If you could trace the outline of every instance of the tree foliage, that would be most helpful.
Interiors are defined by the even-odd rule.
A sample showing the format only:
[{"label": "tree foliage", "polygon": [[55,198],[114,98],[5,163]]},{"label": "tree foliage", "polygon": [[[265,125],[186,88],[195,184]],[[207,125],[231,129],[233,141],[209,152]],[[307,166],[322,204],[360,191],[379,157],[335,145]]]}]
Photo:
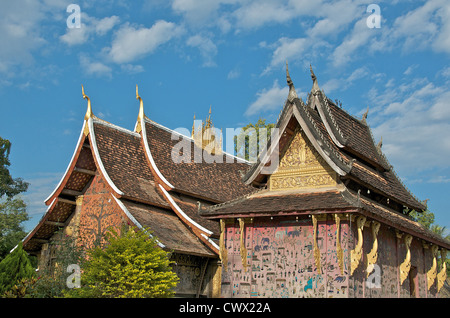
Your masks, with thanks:
[{"label": "tree foliage", "polygon": [[34,274],[34,270],[28,257],[26,252],[23,250],[22,243],[19,243],[12,253],[8,254],[2,262],[0,262],[0,295],[1,295],[10,290],[15,285],[23,279],[31,278]]},{"label": "tree foliage", "polygon": [[[254,124],[250,123],[244,127],[239,135],[234,137],[235,153],[238,156],[247,160],[253,159],[255,160],[258,156],[260,152],[260,142],[265,142],[265,145],[261,144],[261,147],[266,146],[270,138],[272,128],[275,128],[275,124],[272,123],[266,124],[266,120],[261,118]],[[260,136],[260,129],[262,132],[264,128],[265,136]]]},{"label": "tree foliage", "polygon": [[173,295],[178,278],[170,266],[169,253],[157,246],[156,238],[149,238],[148,231],[136,231],[132,229],[122,230],[120,235],[114,231],[108,234],[106,247],[95,247],[87,252],[87,261],[82,265],[81,288],[71,290],[65,295],[71,297],[92,297],[101,298],[106,297],[123,298],[160,297],[169,297]]},{"label": "tree foliage", "polygon": [[6,195],[7,198],[11,198],[18,194],[26,191],[28,187],[28,183],[23,181],[21,178],[15,178],[14,180],[10,174],[8,167],[10,166],[9,156],[11,147],[10,141],[0,137],[0,198]]},{"label": "tree foliage", "polygon": [[10,141],[0,137],[0,261],[4,258],[14,246],[16,246],[26,234],[23,230],[21,223],[29,219],[26,210],[26,206],[23,200],[19,197],[17,195],[27,190],[28,184],[19,178],[13,179],[10,174],[9,169],[10,164],[9,157],[11,146]]},{"label": "tree foliage", "polygon": [[21,223],[29,219],[26,209],[26,205],[21,198],[14,198],[5,200],[0,203],[0,260],[2,260],[20,241],[26,234],[22,227]]}]

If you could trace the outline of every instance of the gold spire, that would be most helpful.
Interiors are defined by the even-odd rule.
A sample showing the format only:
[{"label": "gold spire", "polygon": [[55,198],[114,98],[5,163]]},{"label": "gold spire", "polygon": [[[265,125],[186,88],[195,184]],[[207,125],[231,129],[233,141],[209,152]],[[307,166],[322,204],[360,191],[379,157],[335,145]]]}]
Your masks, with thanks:
[{"label": "gold spire", "polygon": [[136,99],[140,101],[140,106],[137,120],[137,124],[135,130],[138,133],[140,133],[142,129],[141,125],[141,121],[144,117],[145,116],[144,112],[143,101],[138,92],[138,86],[136,83]]},{"label": "gold spire", "polygon": [[199,127],[195,127],[195,114],[194,117],[194,122],[191,134],[195,144],[199,147],[203,149],[207,148],[208,152],[212,154],[217,154],[221,153],[222,149],[222,136],[216,136],[214,126],[212,122],[211,116],[212,110],[212,105],[210,105],[209,113],[207,118],[205,122]]},{"label": "gold spire", "polygon": [[368,114],[369,112],[369,107],[368,105],[366,112],[363,114],[362,119],[363,122],[366,123]]},{"label": "gold spire", "polygon": [[209,115],[206,121],[205,128],[209,128],[212,127],[211,115],[212,111],[212,106],[210,103]]},{"label": "gold spire", "polygon": [[84,118],[86,122],[85,125],[84,130],[84,134],[86,137],[89,133],[89,126],[87,122],[89,119],[93,117],[93,116],[90,99],[84,92],[84,88],[83,85],[81,85],[82,89],[82,93],[83,99],[87,99],[87,110]]},{"label": "gold spire", "polygon": [[288,68],[288,62],[286,59],[286,76],[287,84],[289,87],[288,101],[293,102],[294,98],[298,98],[298,96],[295,90],[295,88],[292,80],[291,79]]},{"label": "gold spire", "polygon": [[311,77],[313,81],[313,86],[311,92],[311,93],[315,94],[316,92],[320,90],[318,85],[317,78],[314,73],[312,67],[310,63],[310,69]]},{"label": "gold spire", "polygon": [[88,103],[87,106],[87,110],[85,116],[85,120],[87,120],[92,117],[93,113],[92,112],[90,98],[84,93],[84,89],[83,85],[81,85],[82,89],[82,93],[83,99],[87,99]]},{"label": "gold spire", "polygon": [[193,123],[191,135],[191,138],[193,138],[195,133],[195,119],[196,121],[195,112],[193,118]]}]

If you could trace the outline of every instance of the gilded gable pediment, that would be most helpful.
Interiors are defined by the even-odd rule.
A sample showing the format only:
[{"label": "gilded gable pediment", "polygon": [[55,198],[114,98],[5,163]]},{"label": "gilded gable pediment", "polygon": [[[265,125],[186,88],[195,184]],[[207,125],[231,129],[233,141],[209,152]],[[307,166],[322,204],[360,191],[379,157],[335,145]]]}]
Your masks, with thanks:
[{"label": "gilded gable pediment", "polygon": [[269,190],[292,189],[298,188],[302,189],[324,187],[335,186],[337,177],[335,172],[327,165],[325,161],[315,149],[306,137],[300,126],[297,126],[293,136],[285,151],[281,156],[279,165],[277,169],[271,176],[269,182]]}]

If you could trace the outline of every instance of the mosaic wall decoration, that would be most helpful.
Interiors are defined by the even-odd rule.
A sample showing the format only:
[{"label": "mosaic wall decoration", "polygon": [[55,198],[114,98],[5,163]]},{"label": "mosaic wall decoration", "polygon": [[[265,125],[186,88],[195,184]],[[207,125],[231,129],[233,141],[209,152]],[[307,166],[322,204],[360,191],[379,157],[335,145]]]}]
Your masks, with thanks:
[{"label": "mosaic wall decoration", "polygon": [[[228,256],[226,269],[222,273],[222,297],[228,297],[347,297],[347,288],[348,258],[343,258],[343,272],[340,267],[338,256],[336,252],[336,225],[334,219],[318,221],[318,228],[317,243],[320,253],[321,273],[317,271],[313,250],[313,230],[311,218],[294,220],[268,220],[256,219],[246,224],[244,229],[246,256],[245,261],[248,265],[243,267],[240,249],[240,230],[238,222],[231,224],[227,224],[225,239]],[[340,228],[341,246],[343,250],[343,256],[348,254],[347,240],[348,234],[348,226],[341,221]]]},{"label": "mosaic wall decoration", "polygon": [[112,228],[119,232],[122,224],[127,224],[122,211],[115,201],[111,194],[110,194],[105,182],[98,174],[94,178],[90,186],[86,191],[83,197],[79,220],[79,244],[82,244],[85,248],[90,248],[96,244],[105,242],[105,234]]}]

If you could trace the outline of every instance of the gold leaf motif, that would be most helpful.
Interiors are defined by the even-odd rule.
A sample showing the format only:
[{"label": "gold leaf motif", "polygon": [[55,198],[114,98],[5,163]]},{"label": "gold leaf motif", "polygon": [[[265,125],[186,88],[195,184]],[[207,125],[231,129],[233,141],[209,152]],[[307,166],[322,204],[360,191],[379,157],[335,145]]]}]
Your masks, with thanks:
[{"label": "gold leaf motif", "polygon": [[432,263],[432,267],[430,269],[427,273],[427,284],[428,290],[430,289],[434,282],[437,275],[437,263],[436,256],[438,248],[438,246],[437,245],[433,245],[431,248],[432,257],[433,257]]},{"label": "gold leaf motif", "polygon": [[406,254],[405,259],[402,264],[401,264],[399,269],[400,273],[400,284],[402,284],[407,277],[409,273],[411,265],[411,258],[410,247],[412,240],[412,236],[408,234],[408,235],[405,236],[405,243],[407,251]]},{"label": "gold leaf motif", "polygon": [[317,152],[304,135],[301,129],[297,128],[293,137],[287,149],[280,160],[279,166],[276,172],[270,177],[269,185],[271,190],[289,189],[312,188],[331,186],[335,186],[337,177],[334,171],[327,165],[323,159]]},{"label": "gold leaf motif", "polygon": [[317,223],[317,219],[315,215],[312,215],[313,227],[314,234],[313,235],[314,256],[316,267],[319,275],[320,274],[322,273],[321,269],[320,252],[320,251],[317,244],[317,230],[318,232]]},{"label": "gold leaf motif", "polygon": [[360,262],[362,255],[363,236],[362,233],[365,221],[366,221],[366,217],[360,215],[357,219],[357,229],[358,239],[357,243],[355,247],[356,248],[351,251],[351,275],[352,275],[354,271],[358,266]]},{"label": "gold leaf motif", "polygon": [[445,260],[446,260],[446,253],[447,253],[445,249],[442,249],[441,252],[441,260],[442,266],[441,270],[437,275],[437,291],[440,292],[438,291],[442,288],[447,277],[446,270],[447,272]]},{"label": "gold leaf motif", "polygon": [[373,220],[372,225],[372,230],[373,240],[374,238],[372,249],[367,255],[367,266],[366,273],[368,277],[370,273],[371,273],[373,269],[373,265],[376,263],[378,255],[377,252],[378,248],[378,244],[377,235],[380,227],[380,223]]}]

